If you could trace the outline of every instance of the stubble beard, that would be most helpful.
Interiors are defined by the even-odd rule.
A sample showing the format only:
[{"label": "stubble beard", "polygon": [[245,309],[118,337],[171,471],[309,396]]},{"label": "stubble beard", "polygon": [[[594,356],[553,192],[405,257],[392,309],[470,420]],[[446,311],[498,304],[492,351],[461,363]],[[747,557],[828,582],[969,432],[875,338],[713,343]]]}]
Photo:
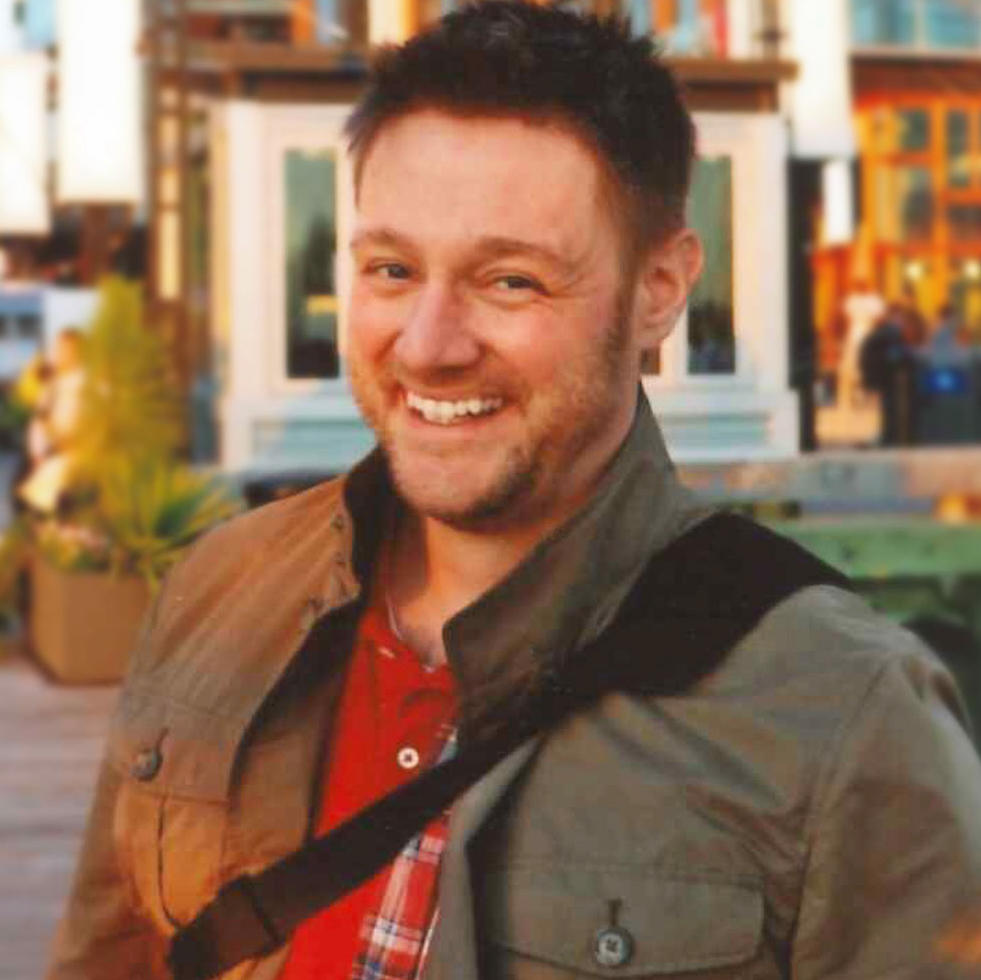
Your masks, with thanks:
[{"label": "stubble beard", "polygon": [[[493,478],[478,492],[454,497],[451,487],[433,495],[427,486],[417,486],[419,478],[411,461],[403,459],[397,438],[386,422],[385,386],[353,356],[349,362],[349,374],[354,397],[365,420],[375,433],[398,494],[412,510],[456,529],[477,532],[493,532],[542,517],[561,491],[561,481],[578,456],[610,425],[620,405],[612,393],[620,389],[621,373],[629,368],[625,354],[630,332],[624,299],[618,296],[614,323],[587,358],[558,372],[556,388],[539,414],[539,421],[520,444],[509,447]],[[526,407],[533,393],[522,400]]]}]

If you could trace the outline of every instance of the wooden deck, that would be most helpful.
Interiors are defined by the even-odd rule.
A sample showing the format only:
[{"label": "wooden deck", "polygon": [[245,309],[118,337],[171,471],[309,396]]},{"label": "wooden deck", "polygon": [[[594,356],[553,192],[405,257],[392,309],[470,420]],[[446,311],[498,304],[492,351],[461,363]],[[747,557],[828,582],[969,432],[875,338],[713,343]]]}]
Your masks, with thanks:
[{"label": "wooden deck", "polygon": [[109,715],[117,695],[114,687],[68,688],[52,684],[34,665],[17,654],[0,652],[0,889],[0,980],[39,980],[43,973],[49,944],[66,897],[85,820]]}]

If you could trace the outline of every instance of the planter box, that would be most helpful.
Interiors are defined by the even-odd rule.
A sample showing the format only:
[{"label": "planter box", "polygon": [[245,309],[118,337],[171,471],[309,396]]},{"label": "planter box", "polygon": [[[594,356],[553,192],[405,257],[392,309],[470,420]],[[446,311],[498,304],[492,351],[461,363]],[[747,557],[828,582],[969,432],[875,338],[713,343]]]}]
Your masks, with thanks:
[{"label": "planter box", "polygon": [[124,675],[149,603],[148,588],[142,579],[114,576],[103,573],[72,573],[59,570],[40,556],[34,555],[31,572],[30,640],[35,655],[55,679],[70,684],[89,684],[120,681]]}]

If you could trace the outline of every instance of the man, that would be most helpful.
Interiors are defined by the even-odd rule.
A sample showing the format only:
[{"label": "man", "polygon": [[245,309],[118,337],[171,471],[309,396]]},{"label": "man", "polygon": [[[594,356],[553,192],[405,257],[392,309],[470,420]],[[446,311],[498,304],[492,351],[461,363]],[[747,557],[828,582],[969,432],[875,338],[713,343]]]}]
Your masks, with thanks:
[{"label": "man", "polygon": [[860,353],[866,339],[886,311],[886,303],[867,281],[859,279],[844,300],[843,309],[847,326],[839,365],[837,385],[837,402],[839,406],[847,408],[853,407],[860,392]]},{"label": "man", "polygon": [[[693,144],[691,124],[669,73],[617,24],[509,1],[469,7],[404,47],[384,52],[350,128],[358,187],[347,361],[357,398],[382,447],[346,478],[251,513],[212,533],[171,576],[148,625],[117,713],[71,905],[57,944],[51,978],[163,977],[166,943],[230,878],[265,867],[452,751],[455,732],[466,746],[553,669],[602,632],[649,560],[706,517],[676,480],[637,378],[640,355],[667,336],[700,269],[700,245],[682,218]],[[981,891],[981,781],[949,678],[917,642],[843,590],[821,585],[775,607],[708,678],[679,698],[612,695],[508,755],[374,879],[302,926],[285,948],[227,973],[228,977],[566,978],[584,976],[906,978],[943,975],[933,949],[939,932]]]},{"label": "man", "polygon": [[859,360],[863,388],[878,395],[880,414],[880,444],[888,447],[911,443],[913,439],[913,414],[915,398],[915,365],[914,356],[905,338],[904,325],[904,311],[901,304],[893,302],[888,305],[885,313],[866,336],[861,346]]}]

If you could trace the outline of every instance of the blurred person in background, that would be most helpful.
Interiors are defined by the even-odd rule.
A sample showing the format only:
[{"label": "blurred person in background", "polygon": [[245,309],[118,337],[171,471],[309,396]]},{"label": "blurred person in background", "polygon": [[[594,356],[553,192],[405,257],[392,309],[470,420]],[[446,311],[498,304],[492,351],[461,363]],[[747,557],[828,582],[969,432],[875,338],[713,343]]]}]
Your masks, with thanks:
[{"label": "blurred person in background", "polygon": [[927,321],[922,313],[914,290],[907,284],[903,290],[902,309],[903,328],[905,341],[908,347],[914,350],[918,349],[925,343],[928,333]]},{"label": "blurred person in background", "polygon": [[837,387],[837,404],[842,407],[852,407],[861,400],[862,381],[860,365],[860,354],[864,341],[886,311],[886,304],[882,297],[867,280],[858,279],[851,292],[844,298],[843,309],[846,320],[846,331],[839,364]]},{"label": "blurred person in background", "polygon": [[880,445],[888,447],[912,443],[912,417],[914,396],[915,366],[913,352],[907,341],[907,310],[902,303],[890,303],[885,313],[875,325],[862,344],[859,356],[863,388],[877,396],[880,409]]},{"label": "blurred person in background", "polygon": [[948,303],[940,308],[935,326],[930,334],[926,347],[926,354],[933,365],[951,365],[963,363],[967,354],[963,341],[962,327],[955,307]]},{"label": "blurred person in background", "polygon": [[38,513],[51,514],[55,512],[67,483],[71,462],[72,445],[78,427],[82,390],[85,378],[83,354],[85,337],[81,329],[70,327],[62,331],[56,339],[45,381],[40,390],[27,430],[28,471],[17,487],[18,499]]}]

